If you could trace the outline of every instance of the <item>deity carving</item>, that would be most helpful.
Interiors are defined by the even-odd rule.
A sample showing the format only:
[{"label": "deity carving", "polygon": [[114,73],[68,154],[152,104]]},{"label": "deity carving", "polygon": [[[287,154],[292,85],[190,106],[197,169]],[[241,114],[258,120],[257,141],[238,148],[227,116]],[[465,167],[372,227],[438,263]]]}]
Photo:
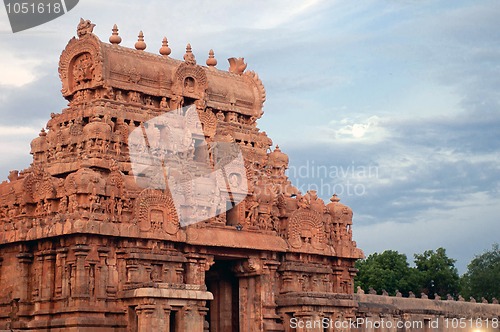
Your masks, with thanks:
[{"label": "deity carving", "polygon": [[84,53],[74,60],[73,75],[75,81],[77,85],[93,80],[93,74],[94,66],[93,68],[92,58],[89,53]]}]

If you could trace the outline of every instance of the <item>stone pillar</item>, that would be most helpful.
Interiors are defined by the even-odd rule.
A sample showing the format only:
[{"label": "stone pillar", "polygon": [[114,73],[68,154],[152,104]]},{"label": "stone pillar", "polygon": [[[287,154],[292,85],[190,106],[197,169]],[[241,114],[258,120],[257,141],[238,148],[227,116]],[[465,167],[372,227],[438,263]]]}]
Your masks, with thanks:
[{"label": "stone pillar", "polygon": [[102,247],[97,249],[99,256],[99,266],[96,272],[97,272],[96,279],[98,283],[96,291],[96,298],[99,300],[104,300],[107,298],[107,294],[106,290],[108,285],[109,275],[109,271],[107,263],[107,259],[109,254],[110,248]]},{"label": "stone pillar", "polygon": [[198,263],[196,259],[190,257],[189,259],[188,257],[188,261],[186,264],[186,278],[185,283],[190,284],[197,284],[198,274],[199,269],[198,268]]},{"label": "stone pillar", "polygon": [[187,284],[204,285],[205,263],[206,258],[194,253],[190,253],[186,255],[187,260],[186,267],[186,274],[185,272],[186,277],[184,281]]},{"label": "stone pillar", "polygon": [[138,332],[142,332],[161,331],[156,328],[157,325],[154,318],[155,311],[156,309],[154,304],[145,304],[137,306],[135,309],[138,317]]},{"label": "stone pillar", "polygon": [[263,271],[261,259],[251,257],[236,268],[239,285],[239,301],[240,317],[239,322],[241,331],[263,331],[263,300],[264,300],[267,287],[273,287],[270,285],[264,285],[264,282],[270,281],[263,276]]},{"label": "stone pillar", "polygon": [[350,278],[348,284],[348,294],[354,294],[354,279],[356,276],[358,271],[356,268],[352,267],[348,267],[349,276]]},{"label": "stone pillar", "polygon": [[[252,309],[254,299],[253,297],[255,294],[255,282],[252,277],[245,277],[239,276],[239,296],[240,330],[245,331],[254,331],[252,326],[261,324],[260,322],[256,322],[253,313],[253,307]],[[258,329],[260,327],[256,326],[254,327]]]},{"label": "stone pillar", "polygon": [[76,245],[73,249],[76,258],[75,275],[74,281],[75,279],[73,298],[85,298],[89,297],[89,292],[88,275],[87,271],[85,267],[85,259],[90,251],[90,247],[83,245]]},{"label": "stone pillar", "polygon": [[297,328],[294,330],[297,332],[323,332],[323,331],[319,329],[309,328],[306,326],[308,322],[312,322],[314,320],[314,316],[313,312],[296,312],[293,317],[297,319]]},{"label": "stone pillar", "polygon": [[[13,297],[18,298],[22,301],[29,301],[30,297],[29,290],[29,286],[32,282],[29,278],[30,265],[33,261],[33,254],[26,252],[22,252],[16,255],[18,259],[20,271],[19,272],[18,292]],[[3,259],[1,257],[0,262],[0,269]]]},{"label": "stone pillar", "polygon": [[170,316],[172,311],[170,306],[166,306],[163,308],[164,314],[164,331],[170,331]]},{"label": "stone pillar", "polygon": [[[35,258],[33,271],[33,275],[32,282],[33,280],[32,296],[35,301],[39,301],[41,297],[41,292],[43,281],[43,256],[39,253],[35,253]],[[35,310],[39,310],[40,309],[38,304],[35,305]]]},{"label": "stone pillar", "polygon": [[127,260],[126,268],[127,278],[127,283],[133,283],[131,284],[137,283],[141,281],[141,276],[139,273],[139,266],[136,260],[132,259],[128,259],[130,260]]},{"label": "stone pillar", "polygon": [[203,332],[208,332],[209,330],[208,322],[206,321],[206,317],[208,313],[208,309],[205,305],[207,304],[203,302],[203,306],[198,307],[198,312],[201,318],[201,319],[203,326]]},{"label": "stone pillar", "polygon": [[55,288],[55,298],[64,298],[69,294],[65,291],[64,287],[67,283],[65,269],[68,249],[66,248],[60,248],[56,250],[56,265]]},{"label": "stone pillar", "polygon": [[174,274],[175,282],[173,283],[178,283],[183,284],[181,283],[186,283],[184,279],[184,269],[179,263],[179,266],[175,266],[174,270]]},{"label": "stone pillar", "polygon": [[42,280],[41,291],[40,295],[41,300],[50,300],[54,296],[55,276],[55,270],[56,250],[47,250],[42,253],[43,265],[42,270]]},{"label": "stone pillar", "polygon": [[336,293],[343,293],[341,284],[342,278],[343,268],[339,266],[334,266],[333,269],[333,292]]},{"label": "stone pillar", "polygon": [[277,283],[278,278],[277,273],[279,262],[274,260],[266,260],[263,265],[263,273],[259,280],[261,287],[262,295],[261,295],[263,306],[262,310],[262,314],[264,322],[264,330],[275,330],[282,329],[282,325],[277,326],[279,325],[275,322],[281,317],[276,313],[276,306],[275,296],[279,291]]},{"label": "stone pillar", "polygon": [[180,310],[178,314],[180,314],[179,324],[178,325],[175,332],[191,331],[194,332],[203,332],[204,328],[204,314],[200,314],[198,306],[194,305],[187,305]]}]

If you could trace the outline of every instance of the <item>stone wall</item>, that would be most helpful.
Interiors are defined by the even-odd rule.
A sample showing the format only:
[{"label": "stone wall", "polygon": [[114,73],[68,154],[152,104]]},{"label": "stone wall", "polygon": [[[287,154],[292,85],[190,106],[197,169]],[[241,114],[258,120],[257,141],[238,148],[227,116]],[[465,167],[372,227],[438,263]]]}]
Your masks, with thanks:
[{"label": "stone wall", "polygon": [[[500,305],[489,303],[475,303],[462,301],[434,299],[408,298],[366,294],[355,294],[354,298],[358,305],[356,317],[360,319],[361,327],[356,331],[478,331],[500,331]],[[380,329],[376,329],[376,322],[381,324]],[[399,323],[401,328],[397,329]],[[396,327],[396,329],[389,328]]]}]

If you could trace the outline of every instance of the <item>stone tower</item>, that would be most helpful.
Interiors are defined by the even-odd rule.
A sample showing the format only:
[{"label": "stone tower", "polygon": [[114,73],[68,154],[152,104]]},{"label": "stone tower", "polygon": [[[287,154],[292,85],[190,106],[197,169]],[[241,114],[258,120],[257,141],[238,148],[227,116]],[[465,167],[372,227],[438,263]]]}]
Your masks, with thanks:
[{"label": "stone tower", "polygon": [[[60,57],[59,70],[63,95],[70,103],[60,114],[52,114],[47,126],[31,143],[32,165],[23,171],[13,171],[0,187],[0,328],[41,331],[288,331],[290,318],[354,319],[356,306],[353,296],[354,261],[364,255],[352,240],[352,211],[334,196],[326,206],[313,190],[303,194],[293,187],[285,174],[288,159],[256,125],[263,112],[265,89],[257,74],[247,70],[243,58],[231,58],[229,71],[216,69],[215,53],[211,50],[205,66],[198,65],[189,43],[183,61],[172,59],[166,37],[158,55],[147,53],[142,31],[134,49],[120,46],[121,38],[115,25],[108,45],[92,33],[94,24],[81,19],[75,38],[71,39]],[[230,158],[218,152],[221,146],[231,151]],[[168,120],[154,120],[169,114]],[[132,137],[145,138],[141,143]]]}]

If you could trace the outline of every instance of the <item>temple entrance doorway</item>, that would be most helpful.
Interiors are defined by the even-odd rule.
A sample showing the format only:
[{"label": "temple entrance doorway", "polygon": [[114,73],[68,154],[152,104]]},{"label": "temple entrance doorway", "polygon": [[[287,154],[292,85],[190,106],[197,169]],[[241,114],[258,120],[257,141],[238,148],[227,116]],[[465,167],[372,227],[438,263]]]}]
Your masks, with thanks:
[{"label": "temple entrance doorway", "polygon": [[238,332],[240,323],[239,320],[239,281],[232,269],[235,264],[236,260],[215,260],[215,263],[211,266],[210,270],[206,272],[206,283],[208,291],[212,293],[214,297],[213,301],[208,301],[208,305],[209,311],[206,318],[209,324],[209,332]]}]

